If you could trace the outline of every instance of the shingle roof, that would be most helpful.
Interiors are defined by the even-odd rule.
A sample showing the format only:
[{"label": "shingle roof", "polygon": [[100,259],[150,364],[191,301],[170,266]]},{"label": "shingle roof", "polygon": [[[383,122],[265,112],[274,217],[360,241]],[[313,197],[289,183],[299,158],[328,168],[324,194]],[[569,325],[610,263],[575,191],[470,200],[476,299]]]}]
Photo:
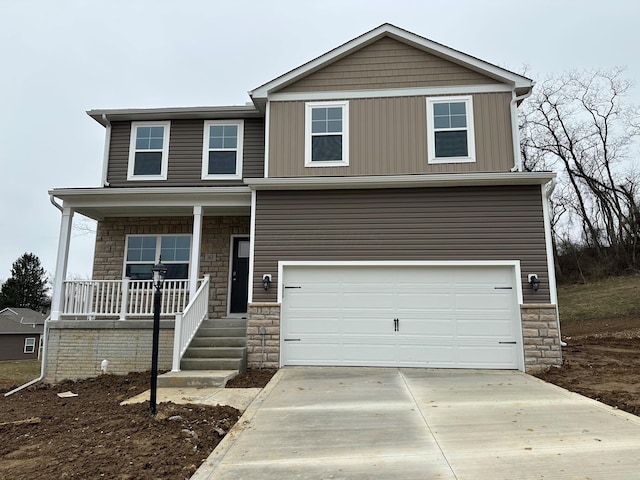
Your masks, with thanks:
[{"label": "shingle roof", "polygon": [[0,311],[0,317],[6,317],[10,318],[19,323],[24,324],[33,325],[31,324],[39,325],[43,325],[47,316],[41,313],[28,308],[9,307],[4,309]]},{"label": "shingle roof", "polygon": [[38,325],[22,324],[18,321],[5,314],[0,314],[0,334],[32,334],[34,335],[43,333],[43,324]]}]

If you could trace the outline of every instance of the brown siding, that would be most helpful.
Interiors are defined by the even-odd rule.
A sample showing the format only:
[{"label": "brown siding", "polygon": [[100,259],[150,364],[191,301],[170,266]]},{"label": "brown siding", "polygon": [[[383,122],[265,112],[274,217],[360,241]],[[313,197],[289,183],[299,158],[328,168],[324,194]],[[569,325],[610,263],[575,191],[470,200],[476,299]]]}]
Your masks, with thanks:
[{"label": "brown siding", "polygon": [[385,37],[329,65],[282,89],[279,93],[374,89],[404,88],[434,86],[490,84],[499,82],[476,72],[388,37]]},{"label": "brown siding", "polygon": [[[31,334],[4,334],[0,335],[0,361],[9,360],[17,360],[38,359],[38,354],[40,337],[40,333],[35,333]],[[35,348],[33,353],[24,353],[25,338],[35,338]]]},{"label": "brown siding", "polygon": [[[549,302],[547,266],[541,193],[540,186],[497,187],[420,188],[410,189],[258,192],[256,213],[253,290],[253,302],[276,302],[276,287],[264,292],[261,283],[263,273],[271,273],[276,286],[278,260],[330,261],[356,260],[521,260],[524,303]],[[542,287],[534,294],[527,283],[527,273],[538,273]]]},{"label": "brown siding", "polygon": [[[167,181],[127,181],[127,173],[131,126],[131,122],[116,122],[112,123],[110,153],[108,171],[108,181],[112,187],[132,186],[136,187],[145,186],[190,186],[243,185],[242,181],[236,180],[225,181],[201,180],[204,120],[172,120],[170,130],[170,138]],[[243,177],[263,177],[264,149],[264,119],[244,119]]]},{"label": "brown siding", "polygon": [[514,166],[513,145],[511,133],[510,93],[473,94],[473,103],[476,149],[476,163],[443,164],[431,165],[427,163],[426,96],[354,99],[349,101],[349,167],[304,167],[304,127],[305,101],[272,102],[270,117],[269,177],[328,176],[386,175],[465,172],[505,172]]}]

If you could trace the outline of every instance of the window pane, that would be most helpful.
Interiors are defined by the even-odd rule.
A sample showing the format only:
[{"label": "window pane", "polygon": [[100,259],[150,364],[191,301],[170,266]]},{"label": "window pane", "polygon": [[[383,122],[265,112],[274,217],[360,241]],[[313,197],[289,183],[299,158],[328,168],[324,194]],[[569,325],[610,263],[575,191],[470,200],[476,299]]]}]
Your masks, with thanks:
[{"label": "window pane", "polygon": [[179,236],[177,237],[176,238],[176,247],[179,248],[185,248],[190,249],[191,243],[191,238],[187,236]]},{"label": "window pane", "polygon": [[450,128],[450,120],[448,116],[434,116],[434,128],[438,129],[443,128]]},{"label": "window pane", "polygon": [[317,108],[312,108],[312,120],[314,121],[318,120],[319,121],[325,121],[327,118],[327,108],[323,108],[315,107]]},{"label": "window pane", "polygon": [[175,264],[170,264],[166,265],[167,269],[167,272],[164,279],[188,279],[189,275],[188,276],[189,267],[188,263],[179,263]]},{"label": "window pane", "polygon": [[161,175],[162,157],[162,152],[136,152],[135,156],[134,175]]},{"label": "window pane", "polygon": [[145,248],[155,248],[157,241],[157,237],[155,236],[143,236],[145,237],[140,237],[142,240],[142,246]]},{"label": "window pane", "polygon": [[464,115],[452,115],[451,118],[451,128],[466,128],[466,116]]},{"label": "window pane", "polygon": [[211,151],[209,154],[208,174],[236,174],[236,151]]},{"label": "window pane", "polygon": [[444,131],[440,132],[435,132],[435,155],[437,158],[446,157],[465,157],[468,155],[467,140],[467,135],[466,131]]},{"label": "window pane", "polygon": [[162,138],[158,139],[154,138],[151,138],[149,142],[149,149],[160,150],[162,150],[163,146],[163,142]]},{"label": "window pane", "polygon": [[451,115],[461,115],[459,114],[465,115],[466,113],[465,103],[463,102],[458,102],[454,103],[450,103],[449,106]]},{"label": "window pane", "polygon": [[149,237],[131,236],[128,241],[128,248],[126,257],[127,261],[148,261],[152,262],[155,261],[156,237]]},{"label": "window pane", "polygon": [[329,120],[328,123],[327,131],[333,133],[341,133],[342,131],[342,121],[340,120]]},{"label": "window pane", "polygon": [[312,137],[312,161],[329,161],[342,160],[342,135],[332,135],[330,136],[318,136]]},{"label": "window pane", "polygon": [[126,269],[125,275],[133,280],[148,280],[153,278],[152,271],[153,264],[127,264]]},{"label": "window pane", "polygon": [[220,137],[210,137],[209,146],[210,149],[218,149],[223,148],[223,144],[224,140],[222,136],[218,136]]},{"label": "window pane", "polygon": [[450,112],[449,107],[450,103],[436,103],[433,105],[433,109],[434,115],[444,116],[448,116]]},{"label": "window pane", "polygon": [[327,122],[324,120],[318,121],[320,120],[313,120],[312,123],[312,133],[326,133],[327,131]]},{"label": "window pane", "polygon": [[331,107],[333,108],[328,108],[327,117],[330,120],[342,120],[342,107]]},{"label": "window pane", "polygon": [[142,243],[143,237],[131,236],[128,239],[128,246],[130,249],[133,248],[138,248],[142,247]]}]

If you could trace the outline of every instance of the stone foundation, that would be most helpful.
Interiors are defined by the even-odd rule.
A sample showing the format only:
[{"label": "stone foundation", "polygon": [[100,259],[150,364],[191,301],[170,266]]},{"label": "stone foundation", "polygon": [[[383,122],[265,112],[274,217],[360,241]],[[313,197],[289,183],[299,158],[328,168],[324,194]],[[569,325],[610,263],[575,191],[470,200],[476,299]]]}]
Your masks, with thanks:
[{"label": "stone foundation", "polygon": [[522,304],[521,308],[522,328],[525,364],[525,370],[528,374],[546,370],[552,366],[561,366],[562,360],[561,343],[556,306],[552,304]]},{"label": "stone foundation", "polygon": [[[101,375],[101,362],[106,359],[109,363],[108,373],[123,375],[132,372],[151,370],[153,320],[120,321],[116,320],[81,321],[62,321],[48,322],[49,330],[45,376],[44,381],[50,383],[58,382],[65,379],[77,380]],[[159,343],[158,370],[170,370],[172,366],[174,327],[174,320],[161,320]]]},{"label": "stone foundation", "polygon": [[[279,368],[280,340],[280,316],[281,306],[277,303],[253,303],[248,305],[247,328],[247,366],[249,369],[266,368]],[[264,327],[264,335],[260,334],[260,327]]]}]

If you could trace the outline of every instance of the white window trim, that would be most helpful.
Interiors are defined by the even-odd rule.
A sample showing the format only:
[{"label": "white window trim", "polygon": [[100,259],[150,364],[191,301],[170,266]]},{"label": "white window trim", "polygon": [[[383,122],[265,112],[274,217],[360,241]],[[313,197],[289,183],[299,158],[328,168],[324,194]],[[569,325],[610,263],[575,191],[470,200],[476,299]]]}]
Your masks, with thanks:
[{"label": "white window trim", "polygon": [[[26,354],[35,353],[36,349],[36,338],[34,337],[28,337],[26,338],[25,338],[23,354],[24,353]],[[27,340],[31,340],[33,341],[33,345],[27,345]],[[31,347],[31,351],[27,351],[28,346]]]},{"label": "white window trim", "polygon": [[[204,122],[203,141],[202,170],[202,174],[201,178],[205,180],[219,180],[242,179],[243,152],[244,134],[244,120],[211,120]],[[210,150],[209,145],[209,127],[213,125],[234,125],[238,127],[237,149],[212,149],[220,151],[236,151],[236,172],[233,174],[208,174],[208,156]]]},{"label": "white window trim", "polygon": [[[127,180],[134,181],[167,180],[169,144],[170,130],[170,121],[163,121],[159,122],[131,122],[131,128],[128,167],[128,171]],[[161,171],[160,175],[134,175],[136,146],[137,128],[143,126],[160,126],[164,127],[163,141]]]},{"label": "white window trim", "polygon": [[[309,102],[305,104],[305,167],[322,167],[349,166],[349,101],[331,101],[329,102]],[[311,123],[312,111],[316,107],[342,107],[342,160],[338,161],[312,161]]]},{"label": "white window trim", "polygon": [[[450,96],[430,97],[426,99],[427,115],[427,141],[428,163],[433,164],[462,163],[476,163],[473,109],[473,98],[470,96]],[[451,102],[464,102],[466,105],[467,135],[468,155],[463,157],[435,157],[435,132],[433,124],[433,105],[439,103],[449,103]]]},{"label": "white window trim", "polygon": [[[159,234],[127,234],[125,240],[122,274],[123,279],[126,278],[126,268],[128,263],[137,264],[150,264],[155,265],[159,260],[161,249],[161,241],[162,237],[190,237],[190,242],[189,257],[188,264],[190,273],[192,266],[192,234],[186,234],[157,233]],[[146,262],[141,261],[137,262],[133,261],[129,262],[127,260],[128,245],[130,237],[156,237],[156,245],[155,258],[153,262],[150,261]],[[185,263],[182,261],[169,261],[163,260],[162,264],[180,264]],[[186,280],[190,279],[187,276]]]}]

